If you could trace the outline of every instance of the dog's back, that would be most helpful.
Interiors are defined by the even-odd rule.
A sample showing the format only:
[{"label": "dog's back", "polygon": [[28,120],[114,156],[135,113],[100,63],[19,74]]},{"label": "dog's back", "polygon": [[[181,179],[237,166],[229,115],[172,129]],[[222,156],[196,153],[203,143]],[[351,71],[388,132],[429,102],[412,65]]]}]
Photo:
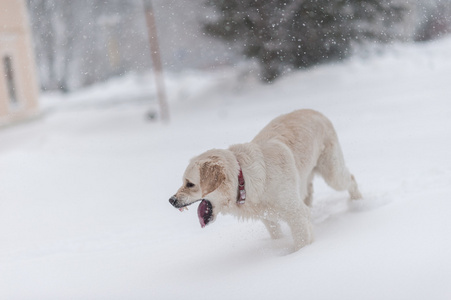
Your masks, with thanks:
[{"label": "dog's back", "polygon": [[262,146],[269,142],[279,142],[285,144],[292,151],[298,169],[310,169],[308,172],[315,167],[318,160],[326,145],[338,142],[335,131],[330,121],[322,114],[313,110],[306,109],[302,109],[277,117],[266,126],[260,132],[252,141]]}]

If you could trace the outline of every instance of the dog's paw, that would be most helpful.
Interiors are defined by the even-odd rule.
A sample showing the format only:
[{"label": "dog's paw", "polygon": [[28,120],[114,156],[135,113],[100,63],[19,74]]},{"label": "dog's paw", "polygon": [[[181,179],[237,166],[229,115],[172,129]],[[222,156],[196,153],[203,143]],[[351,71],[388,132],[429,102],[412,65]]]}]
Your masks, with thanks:
[{"label": "dog's paw", "polygon": [[372,195],[366,195],[361,199],[357,200],[353,200],[349,202],[349,211],[355,212],[372,210],[386,205],[392,202],[393,201],[391,197],[387,194],[378,195],[374,194]]}]

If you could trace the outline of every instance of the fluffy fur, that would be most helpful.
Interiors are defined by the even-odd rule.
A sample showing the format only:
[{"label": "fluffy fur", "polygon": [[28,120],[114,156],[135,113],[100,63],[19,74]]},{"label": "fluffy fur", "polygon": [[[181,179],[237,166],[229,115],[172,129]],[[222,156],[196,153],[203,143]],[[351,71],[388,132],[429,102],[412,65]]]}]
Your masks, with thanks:
[{"label": "fluffy fur", "polygon": [[[213,205],[209,223],[213,222],[219,213],[230,214],[246,219],[259,219],[264,223],[272,238],[276,239],[282,236],[279,221],[285,221],[289,226],[293,237],[295,250],[299,249],[313,241],[313,233],[310,217],[310,208],[312,201],[312,180],[315,174],[321,175],[329,186],[339,191],[348,190],[351,199],[359,199],[361,196],[355,180],[346,167],[336,133],[330,121],[324,115],[312,110],[298,110],[274,119],[249,143],[233,145],[227,149],[216,149],[210,150],[192,159],[183,176],[183,185],[169,201],[176,207],[181,208],[205,198]],[[238,178],[240,166],[243,172],[247,197],[244,204],[237,204]]]}]

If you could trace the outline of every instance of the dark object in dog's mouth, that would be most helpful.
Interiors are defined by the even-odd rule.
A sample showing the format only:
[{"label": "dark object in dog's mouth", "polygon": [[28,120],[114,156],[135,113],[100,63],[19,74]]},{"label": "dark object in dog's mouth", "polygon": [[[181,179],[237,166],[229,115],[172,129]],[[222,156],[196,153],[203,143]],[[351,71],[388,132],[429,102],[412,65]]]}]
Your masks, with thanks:
[{"label": "dark object in dog's mouth", "polygon": [[199,222],[200,222],[202,228],[204,228],[212,219],[213,213],[213,209],[212,205],[210,201],[205,199],[200,199],[193,202],[187,204],[179,205],[175,197],[174,197],[170,199],[170,203],[176,208],[183,212],[184,210],[188,210],[188,206],[189,206],[196,202],[201,201],[201,202],[198,207],[197,213],[198,213]]},{"label": "dark object in dog's mouth", "polygon": [[205,199],[203,199],[199,205],[198,208],[198,216],[201,227],[203,228],[211,221],[213,213],[213,208],[211,202]]}]

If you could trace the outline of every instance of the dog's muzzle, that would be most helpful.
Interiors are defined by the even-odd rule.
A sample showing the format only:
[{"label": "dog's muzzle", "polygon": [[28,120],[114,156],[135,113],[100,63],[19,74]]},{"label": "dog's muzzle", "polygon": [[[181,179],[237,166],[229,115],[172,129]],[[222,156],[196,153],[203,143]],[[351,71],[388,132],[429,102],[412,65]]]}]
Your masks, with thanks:
[{"label": "dog's muzzle", "polygon": [[175,195],[173,196],[169,199],[170,204],[177,208],[177,199]]},{"label": "dog's muzzle", "polygon": [[175,195],[169,199],[170,204],[181,211],[182,213],[184,210],[188,210],[188,206],[192,204],[193,203],[184,204],[179,201]]}]

